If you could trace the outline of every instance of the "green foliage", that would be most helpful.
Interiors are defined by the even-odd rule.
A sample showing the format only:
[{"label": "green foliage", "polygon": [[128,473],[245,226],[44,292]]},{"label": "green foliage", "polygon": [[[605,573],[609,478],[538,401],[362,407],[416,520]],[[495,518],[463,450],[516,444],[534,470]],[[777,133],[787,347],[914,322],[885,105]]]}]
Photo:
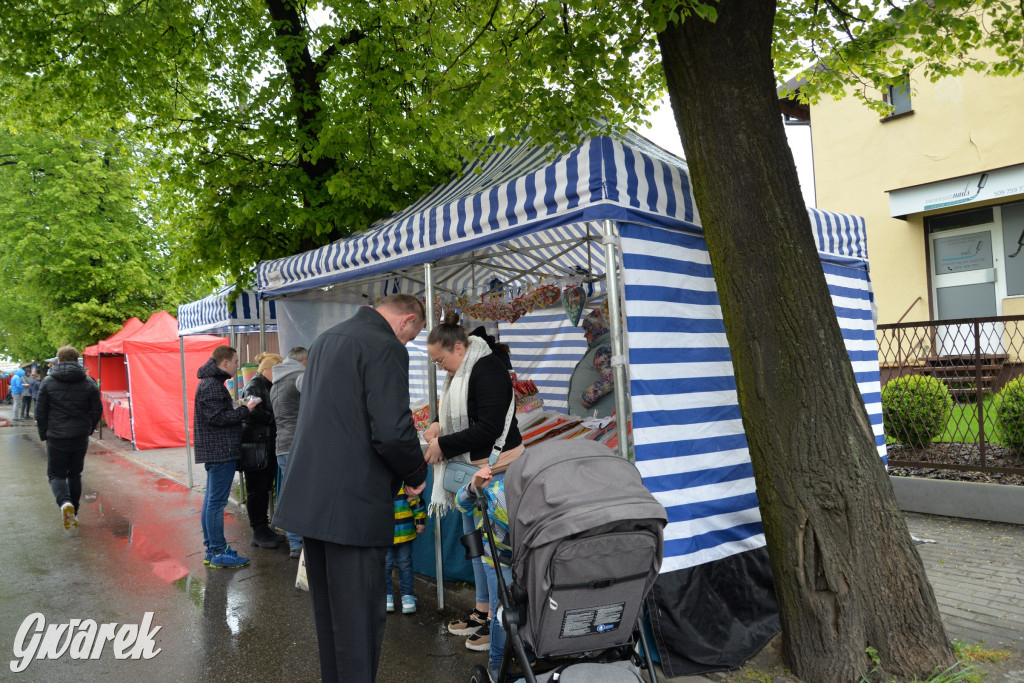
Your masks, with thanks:
[{"label": "green foliage", "polygon": [[1014,449],[1019,453],[1024,453],[1024,377],[1018,377],[1006,383],[1000,392],[997,404],[997,421],[1001,430],[1003,444]]},{"label": "green foliage", "polygon": [[884,429],[887,435],[906,445],[920,446],[928,443],[943,431],[949,418],[953,402],[946,385],[935,377],[919,375],[910,375],[890,380],[881,391]]},{"label": "green foliage", "polygon": [[58,346],[69,343],[81,348],[117,330],[126,318],[135,315],[145,318],[155,309],[163,307],[173,291],[160,282],[166,249],[156,232],[139,213],[139,186],[133,161],[114,148],[42,135],[16,135],[0,132],[0,270],[5,285],[0,290],[0,354],[27,361],[52,356]]}]

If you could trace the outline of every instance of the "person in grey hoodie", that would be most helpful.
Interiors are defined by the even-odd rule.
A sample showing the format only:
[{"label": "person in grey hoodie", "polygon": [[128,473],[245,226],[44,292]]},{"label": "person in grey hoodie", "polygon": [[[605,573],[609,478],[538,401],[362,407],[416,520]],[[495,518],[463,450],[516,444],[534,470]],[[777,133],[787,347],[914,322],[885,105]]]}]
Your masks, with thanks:
[{"label": "person in grey hoodie", "polygon": [[[273,368],[273,385],[270,391],[271,404],[275,417],[277,429],[276,447],[279,476],[282,486],[286,476],[288,456],[294,437],[298,416],[301,387],[308,353],[306,348],[298,346],[291,349],[284,361]],[[286,531],[290,549],[290,558],[298,558],[301,552],[302,538],[299,534]]]},{"label": "person in grey hoodie", "polygon": [[40,439],[46,443],[47,457],[47,474],[52,492],[61,511],[62,523],[66,532],[75,533],[78,528],[78,512],[82,488],[81,477],[90,436],[98,425],[102,412],[99,389],[94,381],[86,375],[84,368],[78,362],[78,352],[74,347],[64,346],[57,351],[58,362],[41,384],[36,409],[36,424]]}]

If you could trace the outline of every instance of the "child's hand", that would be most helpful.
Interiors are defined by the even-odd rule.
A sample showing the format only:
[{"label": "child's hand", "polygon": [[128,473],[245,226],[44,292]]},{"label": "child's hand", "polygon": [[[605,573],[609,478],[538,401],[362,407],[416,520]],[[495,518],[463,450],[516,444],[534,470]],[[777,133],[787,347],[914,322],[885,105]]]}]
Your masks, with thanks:
[{"label": "child's hand", "polygon": [[492,478],[491,470],[489,466],[483,466],[473,475],[472,482],[473,487],[481,490]]},{"label": "child's hand", "polygon": [[423,524],[416,524],[415,527],[417,535],[418,534],[422,534],[425,530],[425,525]]}]

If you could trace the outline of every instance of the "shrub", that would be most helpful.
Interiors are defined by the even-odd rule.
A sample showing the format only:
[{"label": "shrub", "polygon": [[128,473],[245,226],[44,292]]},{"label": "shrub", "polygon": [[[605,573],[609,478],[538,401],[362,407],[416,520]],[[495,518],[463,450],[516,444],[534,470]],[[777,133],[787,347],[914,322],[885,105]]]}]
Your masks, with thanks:
[{"label": "shrub", "polygon": [[885,385],[881,393],[884,429],[887,435],[906,445],[921,446],[930,442],[943,431],[949,419],[953,401],[945,384],[932,376],[911,375],[893,379]]},{"label": "shrub", "polygon": [[1001,432],[1002,443],[1020,453],[1024,450],[1024,377],[1018,377],[1006,383],[998,395],[997,406],[997,419]]}]

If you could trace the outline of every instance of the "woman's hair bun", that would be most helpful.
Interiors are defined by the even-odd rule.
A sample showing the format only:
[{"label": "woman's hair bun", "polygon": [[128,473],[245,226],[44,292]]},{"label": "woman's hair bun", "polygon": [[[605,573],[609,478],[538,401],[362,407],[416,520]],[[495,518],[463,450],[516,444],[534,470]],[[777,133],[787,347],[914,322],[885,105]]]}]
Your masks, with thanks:
[{"label": "woman's hair bun", "polygon": [[443,311],[443,322],[440,324],[447,326],[458,327],[460,322],[460,318],[454,304],[449,303],[444,306]]}]

